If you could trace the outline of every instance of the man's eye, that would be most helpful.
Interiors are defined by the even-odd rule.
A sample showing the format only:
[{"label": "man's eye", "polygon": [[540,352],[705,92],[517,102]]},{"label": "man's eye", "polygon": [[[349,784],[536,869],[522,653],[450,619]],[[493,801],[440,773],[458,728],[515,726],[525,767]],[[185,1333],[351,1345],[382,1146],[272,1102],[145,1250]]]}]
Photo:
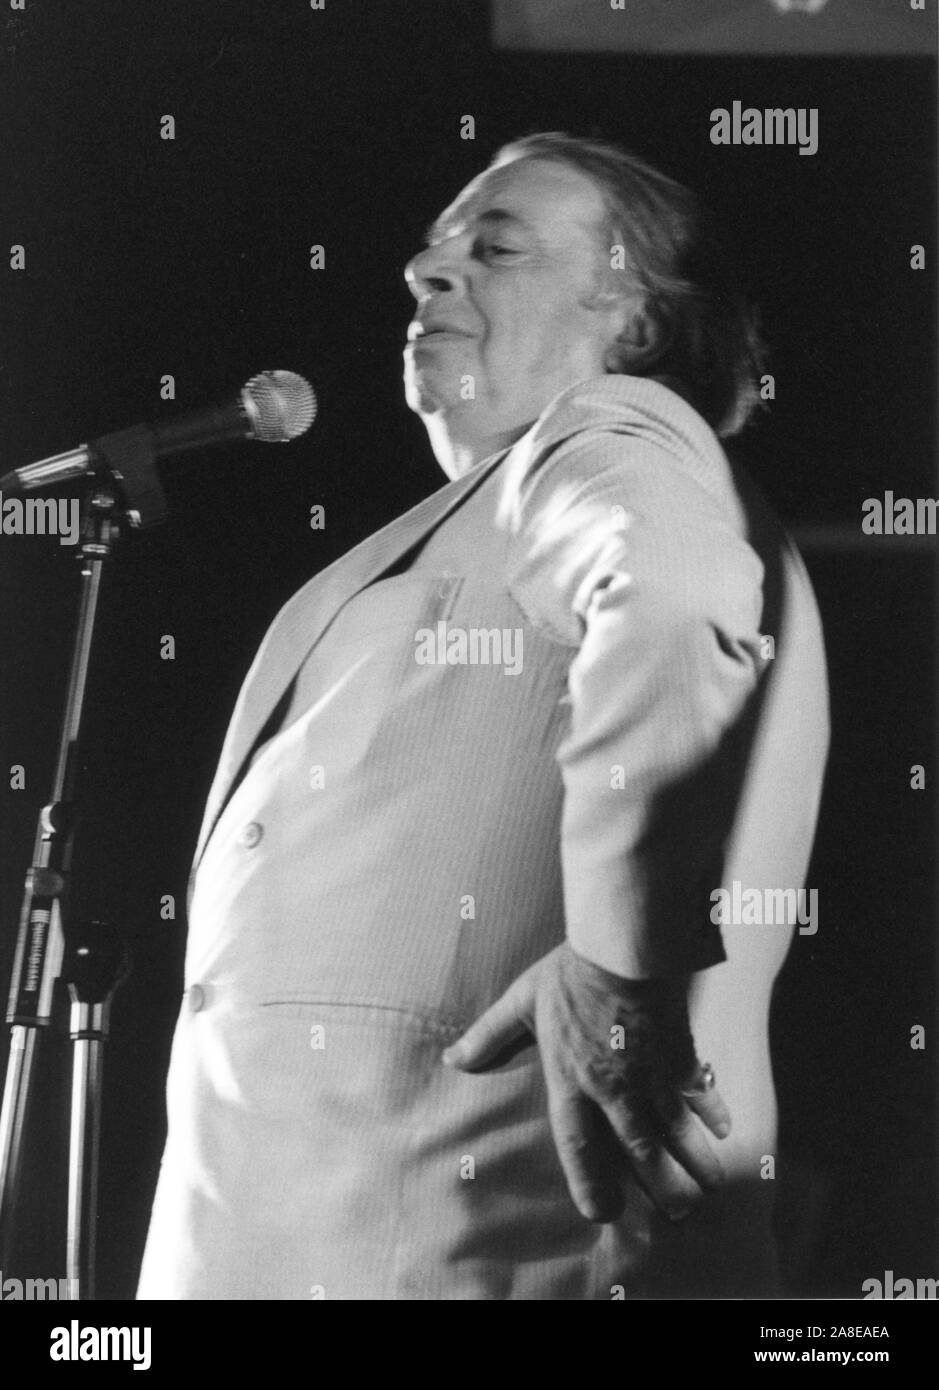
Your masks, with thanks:
[{"label": "man's eye", "polygon": [[523,249],[501,242],[488,240],[480,236],[473,244],[472,253],[475,258],[483,260],[493,260],[506,261],[521,254]]}]

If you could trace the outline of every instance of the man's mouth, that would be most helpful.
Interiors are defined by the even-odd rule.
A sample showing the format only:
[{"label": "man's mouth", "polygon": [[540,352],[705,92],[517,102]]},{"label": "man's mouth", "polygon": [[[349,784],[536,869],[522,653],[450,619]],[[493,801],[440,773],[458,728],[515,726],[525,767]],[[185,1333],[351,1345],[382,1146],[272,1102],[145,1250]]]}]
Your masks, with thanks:
[{"label": "man's mouth", "polygon": [[412,323],[408,330],[408,342],[411,343],[428,338],[443,336],[470,336],[466,331],[449,324],[428,322],[429,323]]}]

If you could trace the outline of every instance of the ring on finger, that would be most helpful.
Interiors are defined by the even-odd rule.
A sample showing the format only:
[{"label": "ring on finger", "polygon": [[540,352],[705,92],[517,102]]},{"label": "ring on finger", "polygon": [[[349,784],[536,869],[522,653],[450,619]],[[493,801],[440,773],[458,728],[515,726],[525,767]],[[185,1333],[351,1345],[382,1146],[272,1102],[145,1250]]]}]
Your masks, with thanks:
[{"label": "ring on finger", "polygon": [[682,1089],[682,1094],[691,1095],[704,1093],[713,1090],[716,1084],[715,1074],[713,1068],[709,1062],[700,1064],[691,1085]]}]

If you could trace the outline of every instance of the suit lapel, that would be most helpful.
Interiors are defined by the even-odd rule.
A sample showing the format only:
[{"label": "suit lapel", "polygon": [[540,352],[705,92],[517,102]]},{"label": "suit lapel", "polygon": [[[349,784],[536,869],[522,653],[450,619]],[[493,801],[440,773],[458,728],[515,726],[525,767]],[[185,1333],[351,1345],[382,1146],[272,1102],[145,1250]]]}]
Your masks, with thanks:
[{"label": "suit lapel", "polygon": [[235,780],[267,720],[308,655],[345,604],[433,530],[468,497],[505,457],[505,450],[479,465],[464,477],[446,485],[346,553],[301,588],[281,610],[264,639],[240,691],[209,796],[193,866],[198,863]]}]

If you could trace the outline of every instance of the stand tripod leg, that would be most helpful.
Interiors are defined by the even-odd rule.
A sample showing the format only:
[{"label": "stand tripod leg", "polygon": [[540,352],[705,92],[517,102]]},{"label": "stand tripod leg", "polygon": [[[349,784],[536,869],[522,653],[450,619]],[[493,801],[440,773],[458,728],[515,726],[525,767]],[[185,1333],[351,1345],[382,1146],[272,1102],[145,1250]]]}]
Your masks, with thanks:
[{"label": "stand tripod leg", "polygon": [[103,1063],[103,1038],[79,1038],[75,1043],[73,1060],[70,1141],[67,1254],[67,1274],[71,1299],[91,1301],[95,1297],[94,1282],[97,1214],[97,1199]]},{"label": "stand tripod leg", "polygon": [[104,1047],[108,1036],[111,997],[128,972],[128,960],[122,939],[111,925],[94,921],[76,932],[67,955],[64,974],[71,997],[70,1033],[74,1046],[72,1075],[67,1244],[67,1273],[71,1298],[84,1301],[94,1299],[98,1172],[101,1123]]},{"label": "stand tripod leg", "polygon": [[[26,1129],[26,1114],[29,1091],[29,1080],[35,1063],[38,1029],[17,1025],[11,1029],[9,1053],[0,1122],[0,1192],[10,1192],[15,1189],[15,1178],[19,1174],[23,1141]],[[0,1205],[0,1248],[3,1260],[8,1261],[12,1230],[12,1204],[4,1203]]]}]

